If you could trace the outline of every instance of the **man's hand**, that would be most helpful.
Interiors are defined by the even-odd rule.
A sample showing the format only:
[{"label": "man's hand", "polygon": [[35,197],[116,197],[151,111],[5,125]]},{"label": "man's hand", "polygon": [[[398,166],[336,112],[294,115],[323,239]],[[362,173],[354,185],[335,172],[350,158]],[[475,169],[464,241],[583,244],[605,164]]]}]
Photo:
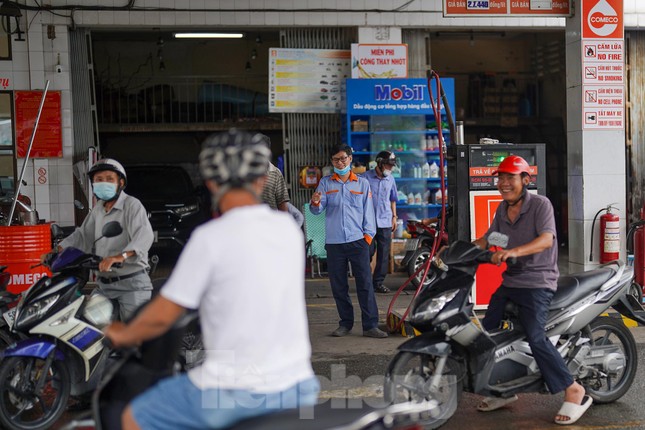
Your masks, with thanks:
[{"label": "man's hand", "polygon": [[45,253],[40,256],[40,263],[43,264],[47,263],[47,262],[51,261],[52,255],[55,253],[51,252],[47,252],[49,253]]},{"label": "man's hand", "polygon": [[517,251],[514,247],[513,249],[502,249],[495,252],[494,253],[491,258],[491,262],[499,266],[502,262],[506,262],[508,259],[515,258],[519,256]]},{"label": "man's hand", "polygon": [[159,336],[167,331],[172,325],[187,309],[165,298],[161,295],[158,295],[147,304],[129,324],[125,324],[121,322],[114,322],[104,330],[105,336],[113,343],[115,347],[126,347],[139,345],[142,342]]},{"label": "man's hand", "polygon": [[320,204],[322,195],[322,193],[317,191],[316,193],[315,191],[311,199],[311,203],[315,205],[316,205]]},{"label": "man's hand", "polygon": [[53,257],[62,251],[62,247],[58,246],[57,246],[49,252],[41,255],[40,258],[40,263],[43,264],[51,262],[53,259]]},{"label": "man's hand", "polygon": [[397,227],[397,219],[398,218],[394,217],[392,219],[392,231],[395,231]]},{"label": "man's hand", "polygon": [[104,330],[104,335],[108,338],[115,348],[121,348],[125,347],[134,346],[133,344],[129,344],[126,337],[126,331],[127,325],[122,322],[118,321],[111,324]]},{"label": "man's hand", "polygon": [[122,263],[124,260],[123,256],[119,255],[120,256],[115,256],[107,257],[103,258],[99,265],[99,271],[104,272],[110,271],[111,267],[116,263]]}]

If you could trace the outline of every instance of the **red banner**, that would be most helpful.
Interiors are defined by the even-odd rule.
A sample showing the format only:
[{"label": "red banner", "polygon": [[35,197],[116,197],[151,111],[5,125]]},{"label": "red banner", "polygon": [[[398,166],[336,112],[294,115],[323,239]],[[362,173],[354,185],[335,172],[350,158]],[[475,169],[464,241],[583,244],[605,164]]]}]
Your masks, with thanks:
[{"label": "red banner", "polygon": [[[61,100],[61,91],[49,91],[47,94],[36,133],[30,157],[35,158],[59,158],[63,157],[62,147]],[[43,91],[15,91],[14,96],[17,157],[25,158],[35,123]]]}]

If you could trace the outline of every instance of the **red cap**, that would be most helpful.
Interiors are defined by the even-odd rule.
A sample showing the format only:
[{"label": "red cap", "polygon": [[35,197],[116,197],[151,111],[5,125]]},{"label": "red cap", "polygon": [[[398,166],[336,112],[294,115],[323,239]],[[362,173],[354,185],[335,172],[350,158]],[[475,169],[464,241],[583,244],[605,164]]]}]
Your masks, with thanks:
[{"label": "red cap", "polygon": [[501,162],[496,170],[491,173],[494,175],[500,173],[518,174],[525,173],[530,174],[530,166],[522,157],[515,155],[508,156]]}]

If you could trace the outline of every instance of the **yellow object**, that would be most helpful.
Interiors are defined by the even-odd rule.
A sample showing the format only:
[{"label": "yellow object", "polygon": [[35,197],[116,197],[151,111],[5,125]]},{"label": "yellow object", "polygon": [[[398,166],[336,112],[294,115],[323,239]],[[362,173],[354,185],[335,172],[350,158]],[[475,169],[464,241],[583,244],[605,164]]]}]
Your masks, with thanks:
[{"label": "yellow object", "polygon": [[405,230],[404,230],[402,234],[402,238],[406,239],[410,239],[411,237],[410,233]]}]

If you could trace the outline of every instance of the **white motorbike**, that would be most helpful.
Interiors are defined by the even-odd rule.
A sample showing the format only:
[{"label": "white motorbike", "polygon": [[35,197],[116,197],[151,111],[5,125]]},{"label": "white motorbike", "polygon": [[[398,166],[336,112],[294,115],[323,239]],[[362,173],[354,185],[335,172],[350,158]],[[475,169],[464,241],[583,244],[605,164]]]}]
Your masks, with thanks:
[{"label": "white motorbike", "polygon": [[[46,264],[55,275],[41,278],[25,292],[17,306],[11,328],[13,333],[24,335],[26,339],[8,347],[1,353],[0,374],[0,427],[21,430],[37,430],[50,428],[65,411],[70,396],[82,397],[90,395],[97,386],[110,351],[104,347],[101,328],[112,319],[113,306],[110,300],[98,294],[87,296],[79,293],[87,282],[90,270],[96,270],[102,258],[92,254],[86,254],[76,248],[67,248],[59,254],[51,255]],[[121,225],[115,221],[104,226],[101,237],[115,237],[122,233]]]}]

